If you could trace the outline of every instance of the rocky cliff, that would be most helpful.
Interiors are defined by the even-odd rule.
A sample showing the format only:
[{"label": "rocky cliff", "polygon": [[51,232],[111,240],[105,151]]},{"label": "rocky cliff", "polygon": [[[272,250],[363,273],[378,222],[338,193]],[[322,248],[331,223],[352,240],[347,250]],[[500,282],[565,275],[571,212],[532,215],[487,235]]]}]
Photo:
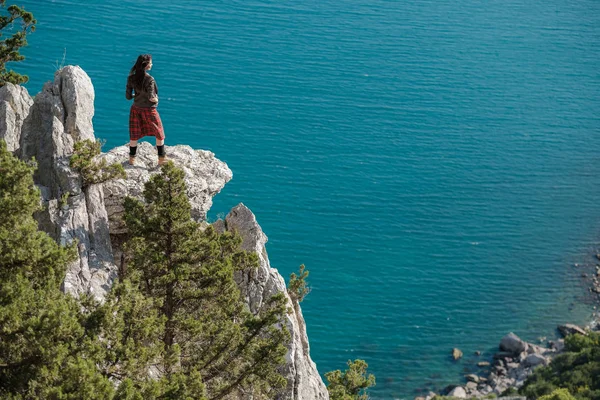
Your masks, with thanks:
[{"label": "rocky cliff", "polygon": [[[102,298],[109,289],[116,275],[110,240],[107,214],[104,207],[103,192],[101,185],[93,185],[84,189],[80,175],[69,167],[69,159],[76,141],[94,138],[92,122],[94,111],[94,90],[90,78],[79,67],[65,67],[57,73],[53,82],[46,83],[40,93],[36,96],[22,125],[18,155],[25,160],[35,158],[38,164],[34,179],[41,191],[44,209],[36,216],[41,228],[62,244],[77,243],[78,259],[69,266],[64,283],[65,291],[76,294],[90,292],[97,298]],[[14,107],[25,109],[28,101],[26,92],[21,92],[22,107]]]},{"label": "rocky cliff", "polygon": [[222,230],[237,231],[242,237],[243,241],[242,246],[245,250],[257,253],[259,257],[259,270],[242,271],[236,276],[236,280],[251,311],[256,313],[262,307],[264,300],[277,293],[284,293],[291,313],[287,315],[285,323],[292,337],[287,346],[288,350],[286,358],[285,374],[288,380],[288,390],[286,396],[282,399],[302,399],[321,400],[329,398],[328,393],[309,354],[309,344],[304,320],[300,306],[289,297],[283,277],[270,264],[265,245],[267,241],[267,237],[262,230],[253,213],[244,204],[240,204],[231,210],[224,221],[217,221],[217,229]]},{"label": "rocky cliff", "polygon": [[23,122],[28,115],[33,101],[26,88],[8,83],[0,89],[0,139],[4,139],[7,144],[7,149],[14,152],[20,148],[20,139]]},{"label": "rocky cliff", "polygon": [[[128,146],[118,147],[103,155],[108,161],[123,163],[128,178],[84,187],[80,175],[69,167],[69,158],[77,141],[88,139],[95,139],[92,122],[94,114],[94,88],[88,75],[80,67],[68,66],[55,73],[54,82],[47,82],[33,101],[24,88],[8,84],[0,90],[0,138],[6,140],[10,149],[23,159],[35,158],[39,165],[34,179],[42,194],[43,211],[35,215],[41,228],[62,244],[76,243],[79,257],[69,267],[64,283],[65,291],[75,294],[90,293],[100,300],[109,291],[117,272],[120,261],[120,247],[127,233],[121,219],[123,211],[122,202],[125,196],[141,197],[144,183],[157,171],[155,150],[150,143],[140,143],[136,165],[130,167],[126,162],[128,155]],[[270,264],[265,247],[267,239],[252,212],[241,203],[231,211],[225,220],[217,223],[217,228],[223,230],[235,230],[242,235],[244,249],[259,254],[260,266],[257,270],[240,273],[236,279],[251,311],[257,312],[267,297],[279,292],[285,293],[291,311],[284,322],[291,333],[284,373],[288,380],[288,389],[281,399],[290,400],[324,400],[330,398],[309,352],[309,345],[301,309],[287,295],[284,279]],[[184,170],[194,218],[204,222],[213,198],[232,177],[232,173],[224,162],[217,159],[213,153],[179,145],[167,147],[167,154],[176,165]]]}]

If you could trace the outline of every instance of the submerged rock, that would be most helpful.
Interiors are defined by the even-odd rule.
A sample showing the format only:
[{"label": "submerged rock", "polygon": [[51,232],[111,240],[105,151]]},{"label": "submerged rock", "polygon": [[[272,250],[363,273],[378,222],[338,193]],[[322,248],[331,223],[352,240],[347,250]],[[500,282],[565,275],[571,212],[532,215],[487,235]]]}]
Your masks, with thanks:
[{"label": "submerged rock", "polygon": [[457,360],[463,357],[463,355],[462,351],[457,348],[454,348],[452,351],[452,356],[454,360]]}]

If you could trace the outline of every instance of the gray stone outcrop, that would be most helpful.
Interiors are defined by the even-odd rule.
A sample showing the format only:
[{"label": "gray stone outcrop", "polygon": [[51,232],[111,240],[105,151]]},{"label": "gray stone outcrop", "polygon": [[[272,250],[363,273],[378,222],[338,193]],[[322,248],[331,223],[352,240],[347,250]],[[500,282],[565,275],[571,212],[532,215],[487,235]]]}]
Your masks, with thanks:
[{"label": "gray stone outcrop", "polygon": [[467,398],[467,394],[464,388],[460,386],[458,386],[452,390],[448,395],[450,397],[458,398],[461,399],[465,399]]},{"label": "gray stone outcrop", "polygon": [[510,353],[517,354],[521,353],[527,350],[527,344],[519,338],[512,332],[502,338],[499,347],[501,351],[505,351]]},{"label": "gray stone outcrop", "polygon": [[18,150],[20,146],[20,139],[22,126],[24,121],[29,114],[29,110],[33,103],[33,101],[26,88],[21,86],[10,83],[6,83],[0,90],[0,140],[5,140],[9,151],[14,152]]},{"label": "gray stone outcrop", "polygon": [[565,337],[572,334],[579,334],[585,336],[587,335],[587,331],[584,329],[576,325],[572,324],[565,324],[563,325],[558,325],[557,329],[563,337]]},{"label": "gray stone outcrop", "polygon": [[69,265],[64,283],[65,291],[75,294],[90,293],[100,300],[109,289],[116,275],[116,271],[110,241],[108,219],[104,205],[104,195],[101,185],[94,185],[84,188],[80,175],[69,167],[69,158],[77,141],[88,139],[95,140],[92,126],[94,91],[90,78],[80,67],[69,66],[57,71],[53,82],[46,83],[31,107],[22,127],[19,154],[22,159],[28,160],[34,157],[39,165],[33,179],[41,190],[44,209],[35,216],[41,228],[63,245],[76,243],[78,259]]},{"label": "gray stone outcrop", "polygon": [[539,365],[547,365],[548,361],[548,359],[540,354],[530,354],[525,358],[523,362],[526,367],[533,367]]},{"label": "gray stone outcrop", "polygon": [[237,274],[236,280],[251,310],[256,313],[262,306],[265,300],[277,293],[283,293],[286,297],[290,311],[284,322],[291,334],[291,340],[287,346],[286,364],[283,371],[288,381],[288,387],[281,400],[321,400],[330,399],[327,390],[311,358],[305,323],[300,306],[289,297],[284,280],[277,270],[271,267],[267,254],[265,246],[268,239],[257,222],[253,213],[243,204],[239,204],[226,216],[225,221],[217,221],[216,228],[220,230],[236,231],[243,238],[242,247],[247,251],[255,252],[258,256],[260,265],[256,271],[242,271]]},{"label": "gray stone outcrop", "polygon": [[[192,216],[197,220],[205,220],[207,212],[212,205],[212,199],[232,178],[232,173],[226,164],[215,157],[213,152],[202,150],[195,150],[185,144],[175,146],[164,146],[168,157],[178,167],[184,170],[188,196],[192,207]],[[117,147],[102,155],[109,163],[120,163],[124,165],[127,178],[108,181],[104,184],[105,204],[110,223],[110,232],[114,235],[123,234],[127,231],[122,218],[124,213],[123,200],[127,195],[141,200],[145,184],[152,176],[160,171],[157,165],[157,153],[154,146],[147,142],[140,142],[138,147],[135,165],[128,165],[129,153],[128,145]]]},{"label": "gray stone outcrop", "polygon": [[482,397],[493,393],[499,395],[509,388],[519,388],[538,366],[547,365],[556,354],[556,350],[542,347],[534,344],[525,342],[512,332],[501,339],[499,347],[501,350],[494,357],[495,361],[493,366],[486,379],[482,381],[481,378],[477,387],[467,391],[468,396],[473,397]]},{"label": "gray stone outcrop", "polygon": [[512,358],[508,357],[499,359],[495,364],[488,377],[488,383],[484,386],[478,388],[478,392],[472,394],[485,395],[491,393],[500,394],[509,388],[520,388],[537,367],[543,365],[547,365],[555,354],[555,350],[547,349],[529,344],[528,349]]}]

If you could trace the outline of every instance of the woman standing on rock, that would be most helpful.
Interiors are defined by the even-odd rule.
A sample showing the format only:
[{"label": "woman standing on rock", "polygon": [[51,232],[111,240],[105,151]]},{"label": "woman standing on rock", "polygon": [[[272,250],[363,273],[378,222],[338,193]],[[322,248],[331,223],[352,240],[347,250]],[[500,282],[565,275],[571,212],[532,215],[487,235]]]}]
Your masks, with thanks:
[{"label": "woman standing on rock", "polygon": [[133,165],[135,161],[138,140],[146,136],[154,136],[156,139],[156,145],[158,153],[158,165],[162,165],[166,160],[164,145],[165,136],[163,126],[160,117],[156,108],[158,103],[158,90],[154,78],[147,73],[152,67],[152,57],[148,54],[142,54],[138,58],[135,64],[130,71],[127,81],[126,92],[126,100],[134,99],[133,105],[131,106],[129,124],[130,140],[130,151],[129,164]]}]

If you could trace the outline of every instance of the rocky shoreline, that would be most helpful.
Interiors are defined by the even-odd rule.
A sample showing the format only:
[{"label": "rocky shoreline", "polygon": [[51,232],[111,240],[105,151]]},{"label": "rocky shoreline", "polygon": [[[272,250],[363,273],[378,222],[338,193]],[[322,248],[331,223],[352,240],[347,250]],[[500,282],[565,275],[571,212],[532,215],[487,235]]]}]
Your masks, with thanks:
[{"label": "rocky shoreline", "polygon": [[[503,395],[512,389],[516,392],[537,367],[548,365],[554,357],[564,352],[564,337],[574,333],[586,335],[588,331],[600,331],[600,312],[596,311],[600,302],[600,263],[596,263],[593,267],[587,265],[588,269],[594,268],[592,273],[583,272],[580,276],[591,285],[586,289],[592,296],[594,313],[591,322],[584,328],[571,324],[559,325],[557,329],[562,338],[548,341],[546,347],[523,341],[518,336],[511,332],[501,339],[497,351],[493,356],[491,361],[481,361],[476,364],[480,372],[465,375],[466,382],[447,386],[439,393],[430,392],[425,396],[418,396],[413,400],[431,400],[437,396],[445,396],[464,399],[481,398],[492,395],[508,400],[527,400],[525,396]],[[455,361],[462,356],[462,352],[456,348],[451,351]],[[596,254],[595,258],[600,262],[600,254]],[[582,267],[578,263],[573,267]]]},{"label": "rocky shoreline", "polygon": [[[430,400],[439,395],[465,399],[470,398],[479,398],[491,395],[500,396],[510,389],[517,389],[521,387],[536,367],[548,365],[555,356],[564,350],[564,338],[548,342],[549,347],[544,347],[521,340],[518,336],[511,332],[500,340],[499,351],[494,354],[492,361],[481,361],[477,363],[481,372],[465,375],[466,383],[459,385],[449,385],[439,394],[432,392],[425,397],[416,397],[415,400]],[[587,334],[585,330],[575,325],[568,324],[557,327],[563,336],[573,333]],[[518,396],[500,397],[501,398],[524,399],[526,398]]]},{"label": "rocky shoreline", "polygon": [[[600,264],[596,264],[593,271],[589,274],[586,272],[582,273],[582,278],[590,280],[590,286],[588,290],[592,296],[596,297],[597,303],[600,303]],[[595,257],[599,263],[600,261],[600,254],[596,254]],[[598,306],[594,306],[594,310],[596,310]],[[600,318],[600,314],[597,314],[597,318]]]}]

